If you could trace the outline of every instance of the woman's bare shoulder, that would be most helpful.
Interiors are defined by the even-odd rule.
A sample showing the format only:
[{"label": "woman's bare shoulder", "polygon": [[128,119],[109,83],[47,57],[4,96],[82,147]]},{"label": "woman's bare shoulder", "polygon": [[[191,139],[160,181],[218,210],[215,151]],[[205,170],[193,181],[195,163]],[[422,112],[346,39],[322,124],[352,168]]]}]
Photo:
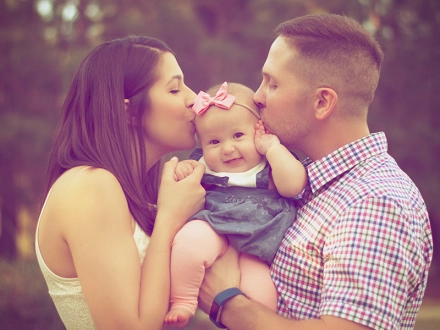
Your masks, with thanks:
[{"label": "woman's bare shoulder", "polygon": [[62,174],[55,184],[71,186],[79,186],[77,187],[86,186],[96,186],[118,184],[119,186],[119,183],[115,176],[109,171],[102,168],[98,168],[87,166],[80,166],[70,169]]},{"label": "woman's bare shoulder", "polygon": [[92,208],[94,209],[104,207],[126,207],[126,199],[124,193],[120,184],[116,177],[110,172],[104,169],[82,166],[73,168],[65,172],[54,184],[50,193],[50,200],[63,208]]},{"label": "woman's bare shoulder", "polygon": [[122,189],[120,184],[116,177],[110,172],[104,169],[87,166],[80,166],[70,169],[62,174],[54,184],[51,190],[54,192],[61,191],[64,196],[67,193],[90,193],[116,189],[117,190]]},{"label": "woman's bare shoulder", "polygon": [[[125,196],[120,184],[113,174],[103,169],[88,167],[75,167],[63,173],[53,185],[50,191],[44,208],[41,214],[39,234],[40,248],[51,269],[58,269],[58,273],[67,274],[69,278],[78,276],[72,261],[68,262],[74,254],[80,261],[88,253],[83,250],[96,251],[96,242],[111,237],[110,241],[124,237],[131,238],[131,216]],[[63,263],[59,260],[65,260],[63,269],[58,268],[57,264]]]}]

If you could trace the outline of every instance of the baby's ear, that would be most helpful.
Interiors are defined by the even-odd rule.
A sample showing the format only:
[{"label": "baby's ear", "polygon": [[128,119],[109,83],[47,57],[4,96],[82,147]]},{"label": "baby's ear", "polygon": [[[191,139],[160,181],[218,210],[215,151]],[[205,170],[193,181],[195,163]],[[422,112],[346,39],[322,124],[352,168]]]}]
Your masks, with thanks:
[{"label": "baby's ear", "polygon": [[134,116],[131,115],[130,103],[129,99],[124,99],[124,102],[125,112],[127,120],[127,124],[133,126],[137,126],[137,122]]}]

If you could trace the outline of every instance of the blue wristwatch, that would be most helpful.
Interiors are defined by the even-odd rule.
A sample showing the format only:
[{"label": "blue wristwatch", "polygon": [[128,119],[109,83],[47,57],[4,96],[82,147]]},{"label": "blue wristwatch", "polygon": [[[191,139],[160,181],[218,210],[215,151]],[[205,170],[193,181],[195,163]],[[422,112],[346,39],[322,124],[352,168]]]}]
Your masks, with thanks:
[{"label": "blue wristwatch", "polygon": [[210,320],[218,327],[223,329],[227,328],[220,322],[221,318],[221,314],[223,309],[223,306],[227,301],[235,296],[240,295],[247,297],[240,289],[233,287],[235,288],[230,288],[223,291],[216,295],[212,304],[209,315]]}]

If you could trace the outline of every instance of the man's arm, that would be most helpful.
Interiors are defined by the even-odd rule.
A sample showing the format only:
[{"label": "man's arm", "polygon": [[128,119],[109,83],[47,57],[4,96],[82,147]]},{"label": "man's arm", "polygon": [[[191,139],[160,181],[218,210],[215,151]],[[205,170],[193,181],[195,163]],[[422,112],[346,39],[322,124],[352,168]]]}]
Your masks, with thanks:
[{"label": "man's arm", "polygon": [[[225,303],[221,316],[220,322],[232,330],[251,330],[268,329],[311,330],[364,330],[369,328],[341,318],[327,315],[323,316],[319,319],[299,320],[290,320],[282,317],[270,311],[260,304],[251,300],[241,295],[232,298]],[[205,313],[209,313],[214,297],[220,292],[231,287],[239,287],[240,273],[238,266],[238,256],[234,249],[229,248],[225,255],[215,262],[213,266],[206,270],[205,278],[200,290],[199,302],[199,306]]]}]

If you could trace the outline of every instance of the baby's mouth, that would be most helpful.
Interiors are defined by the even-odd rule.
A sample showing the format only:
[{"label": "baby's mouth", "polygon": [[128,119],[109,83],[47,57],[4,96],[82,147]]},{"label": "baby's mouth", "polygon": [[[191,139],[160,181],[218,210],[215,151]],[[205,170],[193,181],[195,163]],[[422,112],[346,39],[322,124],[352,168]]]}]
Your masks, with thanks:
[{"label": "baby's mouth", "polygon": [[242,159],[242,157],[238,158],[234,158],[224,162],[227,164],[230,165],[236,165],[240,163]]}]

